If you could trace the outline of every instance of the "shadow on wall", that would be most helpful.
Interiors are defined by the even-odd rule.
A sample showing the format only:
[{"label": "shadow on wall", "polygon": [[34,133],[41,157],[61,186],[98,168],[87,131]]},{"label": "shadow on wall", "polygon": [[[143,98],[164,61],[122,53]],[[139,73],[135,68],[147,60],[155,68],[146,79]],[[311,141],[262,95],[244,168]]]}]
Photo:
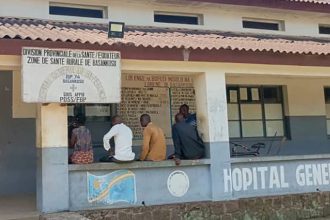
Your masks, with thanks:
[{"label": "shadow on wall", "polygon": [[35,127],[35,119],[16,119],[12,118],[12,72],[0,72],[0,95],[2,102],[0,110],[0,117],[1,119],[0,124],[0,195],[26,194],[35,193],[36,189],[36,166]]}]

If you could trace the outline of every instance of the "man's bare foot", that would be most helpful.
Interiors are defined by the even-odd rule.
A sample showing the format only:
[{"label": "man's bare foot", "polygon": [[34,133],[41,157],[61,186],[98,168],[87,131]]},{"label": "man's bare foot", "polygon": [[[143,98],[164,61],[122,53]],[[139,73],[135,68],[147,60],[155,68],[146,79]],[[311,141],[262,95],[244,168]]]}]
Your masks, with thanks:
[{"label": "man's bare foot", "polygon": [[175,164],[175,165],[179,166],[177,165],[180,165],[181,161],[180,159],[176,158],[174,158]]}]

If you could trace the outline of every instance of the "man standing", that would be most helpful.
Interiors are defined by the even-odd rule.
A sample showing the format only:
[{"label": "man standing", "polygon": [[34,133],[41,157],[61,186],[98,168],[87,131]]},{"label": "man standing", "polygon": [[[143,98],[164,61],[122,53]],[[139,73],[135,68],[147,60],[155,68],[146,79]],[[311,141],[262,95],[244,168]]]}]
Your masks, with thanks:
[{"label": "man standing", "polygon": [[131,129],[124,124],[119,116],[114,116],[112,119],[112,127],[108,133],[104,135],[103,140],[103,142],[105,150],[109,151],[111,148],[109,141],[112,137],[114,137],[115,147],[115,154],[113,155],[111,154],[104,157],[99,161],[104,162],[129,162],[134,160],[135,156],[135,155],[132,151],[132,139],[133,137]]},{"label": "man standing", "polygon": [[172,135],[175,151],[174,155],[172,157],[175,161],[178,166],[180,163],[180,159],[199,159],[203,157],[204,155],[205,148],[203,143],[201,139],[198,135],[197,130],[196,128],[185,122],[185,120],[184,116],[180,113],[179,113],[175,116],[176,124],[173,125],[172,130]]},{"label": "man standing", "polygon": [[181,113],[183,115],[185,122],[195,127],[197,127],[197,122],[196,115],[194,112],[193,114],[189,113],[189,106],[186,104],[182,104],[184,105],[181,105],[179,109],[179,113]]},{"label": "man standing", "polygon": [[143,135],[143,144],[142,151],[140,156],[140,160],[158,161],[165,160],[166,158],[166,146],[164,133],[161,128],[158,127],[151,122],[151,117],[147,114],[143,114],[140,118],[140,123],[143,128],[144,128]]}]

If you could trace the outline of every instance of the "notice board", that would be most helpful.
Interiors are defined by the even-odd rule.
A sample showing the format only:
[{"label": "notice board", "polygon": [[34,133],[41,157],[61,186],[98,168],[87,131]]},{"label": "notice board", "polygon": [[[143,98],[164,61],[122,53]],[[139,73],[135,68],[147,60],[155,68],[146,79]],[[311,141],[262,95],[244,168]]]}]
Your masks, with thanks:
[{"label": "notice board", "polygon": [[166,138],[171,138],[171,127],[174,122],[174,117],[176,113],[178,113],[180,105],[185,104],[189,105],[190,109],[190,112],[195,112],[196,108],[195,101],[195,93],[193,87],[193,79],[191,76],[177,75],[160,75],[129,73],[122,73],[122,90],[121,92],[122,98],[117,110],[118,114],[121,115],[124,121],[132,130],[135,139],[142,139],[142,130],[139,119],[141,115],[145,113],[150,115],[153,122],[154,123],[162,128],[165,134]]}]

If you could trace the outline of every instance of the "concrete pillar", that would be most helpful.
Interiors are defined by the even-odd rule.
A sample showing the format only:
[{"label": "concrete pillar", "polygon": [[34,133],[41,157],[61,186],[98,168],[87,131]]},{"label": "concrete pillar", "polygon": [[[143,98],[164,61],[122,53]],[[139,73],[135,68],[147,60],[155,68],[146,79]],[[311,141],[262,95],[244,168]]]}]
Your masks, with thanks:
[{"label": "concrete pillar", "polygon": [[68,173],[68,156],[67,125],[67,108],[58,104],[49,104],[47,105],[38,105],[37,110],[36,128],[37,134],[37,193],[37,207],[39,211],[45,213],[61,211],[69,209],[69,196]]},{"label": "concrete pillar", "polygon": [[224,174],[223,176],[224,169],[230,170],[230,152],[229,143],[228,124],[227,111],[226,90],[225,73],[217,70],[211,70],[204,73],[197,75],[194,80],[194,85],[196,93],[196,100],[197,116],[199,131],[208,149],[208,155],[211,160],[212,196],[214,201],[222,200],[231,198],[231,192],[224,192]]}]

